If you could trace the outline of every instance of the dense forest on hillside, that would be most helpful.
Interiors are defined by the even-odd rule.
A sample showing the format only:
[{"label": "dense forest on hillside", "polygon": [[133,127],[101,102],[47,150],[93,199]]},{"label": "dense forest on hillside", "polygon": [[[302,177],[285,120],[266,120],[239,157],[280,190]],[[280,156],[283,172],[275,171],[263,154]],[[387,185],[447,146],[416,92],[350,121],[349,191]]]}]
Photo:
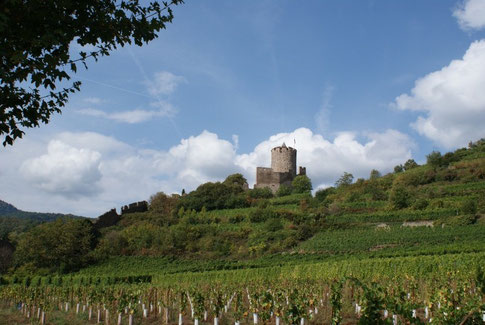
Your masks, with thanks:
[{"label": "dense forest on hillside", "polygon": [[49,222],[62,218],[84,218],[82,217],[69,214],[51,213],[28,212],[17,209],[16,207],[4,201],[0,200],[0,240],[6,240],[10,232],[11,233],[22,233],[42,223]]}]

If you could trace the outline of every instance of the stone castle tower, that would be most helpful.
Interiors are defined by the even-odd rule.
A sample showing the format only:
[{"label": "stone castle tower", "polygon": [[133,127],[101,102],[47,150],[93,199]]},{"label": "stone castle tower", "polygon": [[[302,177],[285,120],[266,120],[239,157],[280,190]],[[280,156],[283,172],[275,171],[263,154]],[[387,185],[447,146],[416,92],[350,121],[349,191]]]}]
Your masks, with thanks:
[{"label": "stone castle tower", "polygon": [[[290,186],[297,173],[297,150],[291,147],[287,147],[284,142],[282,146],[276,147],[271,150],[271,168],[261,167],[257,167],[256,172],[256,183],[253,188],[262,188],[267,187],[271,189],[274,194],[282,184]],[[299,172],[300,175],[306,175],[306,170],[304,167],[300,167]]]},{"label": "stone castle tower", "polygon": [[271,168],[273,172],[284,173],[291,173],[295,178],[296,174],[296,164],[297,150],[291,147],[287,147],[283,142],[283,145],[279,147],[276,147],[271,150]]}]

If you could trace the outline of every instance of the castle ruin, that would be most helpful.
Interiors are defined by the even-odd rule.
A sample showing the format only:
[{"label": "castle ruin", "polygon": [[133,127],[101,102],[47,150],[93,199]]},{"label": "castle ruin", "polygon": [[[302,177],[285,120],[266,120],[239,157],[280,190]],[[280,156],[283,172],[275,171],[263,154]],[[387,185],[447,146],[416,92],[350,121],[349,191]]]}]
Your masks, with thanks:
[{"label": "castle ruin", "polygon": [[121,207],[121,215],[118,214],[115,208],[114,208],[100,216],[94,221],[94,226],[98,229],[109,227],[116,225],[121,219],[121,217],[127,214],[139,212],[144,212],[148,211],[148,201],[141,201],[139,202],[135,202]]},{"label": "castle ruin", "polygon": [[[291,147],[287,147],[284,142],[282,146],[276,147],[271,150],[271,168],[263,167],[257,167],[256,172],[256,183],[253,188],[269,188],[275,194],[281,185],[291,186],[293,179],[297,176],[297,172],[296,168],[297,164],[297,150]],[[306,175],[306,167],[299,167],[298,175]]]}]

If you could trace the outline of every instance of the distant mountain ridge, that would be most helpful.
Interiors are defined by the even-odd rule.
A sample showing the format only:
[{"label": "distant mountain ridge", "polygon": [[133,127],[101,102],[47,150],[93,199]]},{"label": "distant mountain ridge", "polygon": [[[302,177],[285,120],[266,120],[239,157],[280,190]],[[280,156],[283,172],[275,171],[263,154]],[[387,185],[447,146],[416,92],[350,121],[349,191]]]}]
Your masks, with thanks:
[{"label": "distant mountain ridge", "polygon": [[56,219],[59,217],[83,218],[85,217],[73,215],[73,214],[54,213],[32,212],[24,211],[16,208],[15,206],[0,199],[0,217],[6,216],[7,217],[16,217],[29,218],[29,217],[43,220],[46,219],[51,219],[44,221],[48,221]]},{"label": "distant mountain ridge", "polygon": [[6,215],[20,211],[14,206],[4,201],[0,200],[0,216]]},{"label": "distant mountain ridge", "polygon": [[0,239],[7,235],[10,232],[14,231],[23,232],[41,223],[53,221],[60,218],[86,218],[84,217],[70,214],[54,213],[30,212],[18,209],[13,205],[2,200],[0,200]]}]

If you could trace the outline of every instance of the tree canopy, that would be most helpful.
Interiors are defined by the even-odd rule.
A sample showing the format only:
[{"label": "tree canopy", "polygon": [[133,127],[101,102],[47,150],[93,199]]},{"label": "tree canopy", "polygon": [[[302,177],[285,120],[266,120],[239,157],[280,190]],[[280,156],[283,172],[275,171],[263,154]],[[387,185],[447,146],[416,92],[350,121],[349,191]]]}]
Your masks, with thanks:
[{"label": "tree canopy", "polygon": [[336,182],[335,185],[337,187],[349,186],[348,185],[352,184],[354,177],[351,173],[345,172],[344,173]]},{"label": "tree canopy", "polygon": [[164,216],[170,216],[172,211],[177,205],[180,196],[177,194],[172,194],[171,196],[167,195],[163,192],[158,192],[150,197],[149,204],[149,210],[160,214]]},{"label": "tree canopy", "polygon": [[403,169],[406,171],[410,170],[419,166],[414,160],[415,159],[408,159],[403,166]]},{"label": "tree canopy", "polygon": [[[14,140],[23,136],[25,128],[37,127],[41,123],[48,123],[52,114],[60,112],[67,102],[70,94],[80,90],[81,81],[66,82],[71,79],[71,73],[76,73],[79,63],[86,67],[89,58],[96,60],[101,56],[106,56],[118,47],[133,43],[140,46],[156,38],[159,30],[166,28],[167,23],[172,22],[173,13],[171,8],[184,0],[172,0],[168,2],[151,2],[147,5],[141,5],[139,0],[81,0],[77,1],[67,0],[36,0],[30,1],[6,0],[0,3],[0,135],[3,139],[3,145],[12,145]],[[76,42],[80,47],[80,51],[73,51],[73,46]],[[95,49],[90,51],[83,50],[83,47]]]},{"label": "tree canopy", "polygon": [[204,207],[208,210],[243,207],[247,206],[246,196],[240,186],[229,181],[233,185],[227,185],[227,181],[223,183],[219,182],[209,182],[202,184],[195,190],[186,195],[182,196],[178,202],[178,208],[182,207],[186,210],[190,210],[201,211]]},{"label": "tree canopy", "polygon": [[311,191],[312,189],[312,184],[310,179],[305,175],[299,175],[295,177],[295,178],[292,182],[292,186],[294,194],[295,193],[306,193]]},{"label": "tree canopy", "polygon": [[374,180],[380,177],[381,177],[381,173],[377,170],[376,169],[372,169],[370,173],[370,177],[369,178],[370,180]]},{"label": "tree canopy", "polygon": [[85,265],[89,259],[88,254],[96,246],[96,233],[91,221],[84,219],[77,219],[65,220],[59,219],[53,222],[40,225],[23,234],[19,240],[15,254],[16,265],[29,264],[35,268],[52,270],[64,272],[76,270]]}]

